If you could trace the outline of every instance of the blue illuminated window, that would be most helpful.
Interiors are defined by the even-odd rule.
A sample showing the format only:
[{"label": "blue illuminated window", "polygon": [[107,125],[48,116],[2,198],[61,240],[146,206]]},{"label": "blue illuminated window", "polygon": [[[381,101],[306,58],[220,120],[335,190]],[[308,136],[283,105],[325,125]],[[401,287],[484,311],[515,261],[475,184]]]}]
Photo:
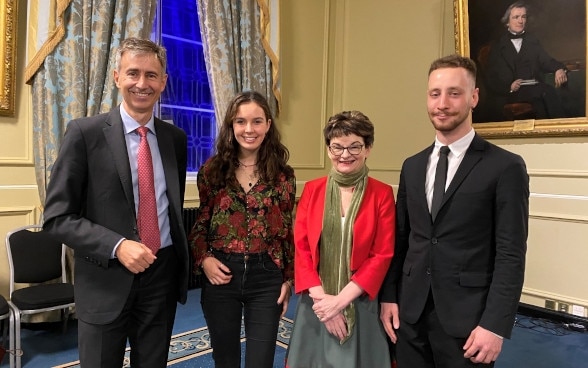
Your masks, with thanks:
[{"label": "blue illuminated window", "polygon": [[208,81],[200,33],[197,11],[196,0],[160,0],[160,25],[156,26],[161,32],[156,37],[167,50],[168,64],[167,68],[168,78],[166,88],[161,96],[159,114],[160,118],[171,122],[185,131],[188,137],[188,172],[197,172],[200,167],[213,152],[216,135],[216,125],[213,102]]}]

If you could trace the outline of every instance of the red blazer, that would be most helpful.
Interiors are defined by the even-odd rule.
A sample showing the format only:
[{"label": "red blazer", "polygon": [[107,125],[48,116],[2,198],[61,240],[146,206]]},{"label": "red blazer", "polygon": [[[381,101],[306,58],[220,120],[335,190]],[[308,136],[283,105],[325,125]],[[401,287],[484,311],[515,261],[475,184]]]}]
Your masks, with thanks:
[{"label": "red blazer", "polygon": [[[356,218],[353,229],[353,241],[351,253],[351,262],[352,281],[356,282],[369,296],[372,300],[376,298],[391,261],[394,252],[395,232],[395,207],[393,191],[391,186],[370,177],[365,192],[364,197]],[[318,269],[319,261],[319,246],[324,209],[327,177],[323,177],[306,183],[296,211],[296,217],[294,230],[295,246],[295,285],[296,293],[300,293],[312,287],[321,285]]]}]

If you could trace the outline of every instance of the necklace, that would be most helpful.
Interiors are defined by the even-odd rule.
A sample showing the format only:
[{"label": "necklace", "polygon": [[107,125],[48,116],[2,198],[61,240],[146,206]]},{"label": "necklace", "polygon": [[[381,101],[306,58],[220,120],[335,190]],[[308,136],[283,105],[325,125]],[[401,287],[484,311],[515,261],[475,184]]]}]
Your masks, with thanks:
[{"label": "necklace", "polygon": [[244,175],[248,186],[249,186],[250,189],[256,181],[257,182],[258,178],[259,178],[257,169],[250,169],[248,168],[253,168],[257,166],[257,163],[251,164],[249,165],[245,164],[238,160],[237,163],[238,167],[237,171],[243,173],[240,175]]},{"label": "necklace", "polygon": [[257,163],[249,164],[250,165],[245,164],[239,160],[238,161],[238,165],[246,168],[251,167],[253,167],[257,165]]},{"label": "necklace", "polygon": [[[257,171],[255,171],[251,174],[247,173],[248,179],[249,179],[248,184],[249,187],[251,188],[254,182],[256,182],[258,177],[257,175]],[[252,165],[250,166],[255,166],[253,165]]]}]

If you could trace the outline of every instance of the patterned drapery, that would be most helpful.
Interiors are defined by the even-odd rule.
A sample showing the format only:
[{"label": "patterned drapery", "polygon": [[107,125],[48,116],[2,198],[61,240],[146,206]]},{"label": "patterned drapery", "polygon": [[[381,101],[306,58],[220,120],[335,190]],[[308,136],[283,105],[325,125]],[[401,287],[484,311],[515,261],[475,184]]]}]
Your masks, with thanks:
[{"label": "patterned drapery", "polygon": [[[268,100],[274,116],[278,115],[276,95],[273,94],[272,61],[264,49],[263,40],[261,8],[256,0],[197,0],[198,14],[205,58],[209,81],[214,103],[217,125],[221,124],[228,104],[235,94],[244,90],[255,90],[265,95]],[[269,18],[267,14],[268,8],[264,6],[264,31]]]},{"label": "patterned drapery", "polygon": [[72,119],[96,114],[108,111],[119,102],[117,90],[113,80],[114,57],[121,40],[128,37],[136,37],[149,38],[156,9],[156,0],[72,0],[57,18],[63,21],[64,35],[47,54],[37,69],[31,72],[33,103],[33,138],[35,168],[41,203],[45,201],[45,192],[66,125]]}]

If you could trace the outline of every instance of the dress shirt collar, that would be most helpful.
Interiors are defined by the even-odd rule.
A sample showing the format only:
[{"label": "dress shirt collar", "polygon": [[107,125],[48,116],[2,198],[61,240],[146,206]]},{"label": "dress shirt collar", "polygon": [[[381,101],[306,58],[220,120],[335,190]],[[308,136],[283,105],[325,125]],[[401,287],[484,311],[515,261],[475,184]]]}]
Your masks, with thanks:
[{"label": "dress shirt collar", "polygon": [[[141,126],[137,121],[132,118],[124,108],[124,107],[121,103],[120,108],[120,112],[124,127],[125,134],[128,134],[134,131]],[[153,114],[150,119],[145,126],[155,135],[154,120]]]},{"label": "dress shirt collar", "polygon": [[520,39],[524,37],[525,35],[525,30],[521,31],[523,32],[518,33],[512,32],[509,28],[508,32],[511,39]]},{"label": "dress shirt collar", "polygon": [[[475,133],[473,127],[465,136],[450,144],[449,146],[450,150],[450,154],[459,159],[467,150],[473,140]],[[439,151],[440,147],[444,145],[436,137],[435,142],[435,146],[434,151],[437,152]]]}]

